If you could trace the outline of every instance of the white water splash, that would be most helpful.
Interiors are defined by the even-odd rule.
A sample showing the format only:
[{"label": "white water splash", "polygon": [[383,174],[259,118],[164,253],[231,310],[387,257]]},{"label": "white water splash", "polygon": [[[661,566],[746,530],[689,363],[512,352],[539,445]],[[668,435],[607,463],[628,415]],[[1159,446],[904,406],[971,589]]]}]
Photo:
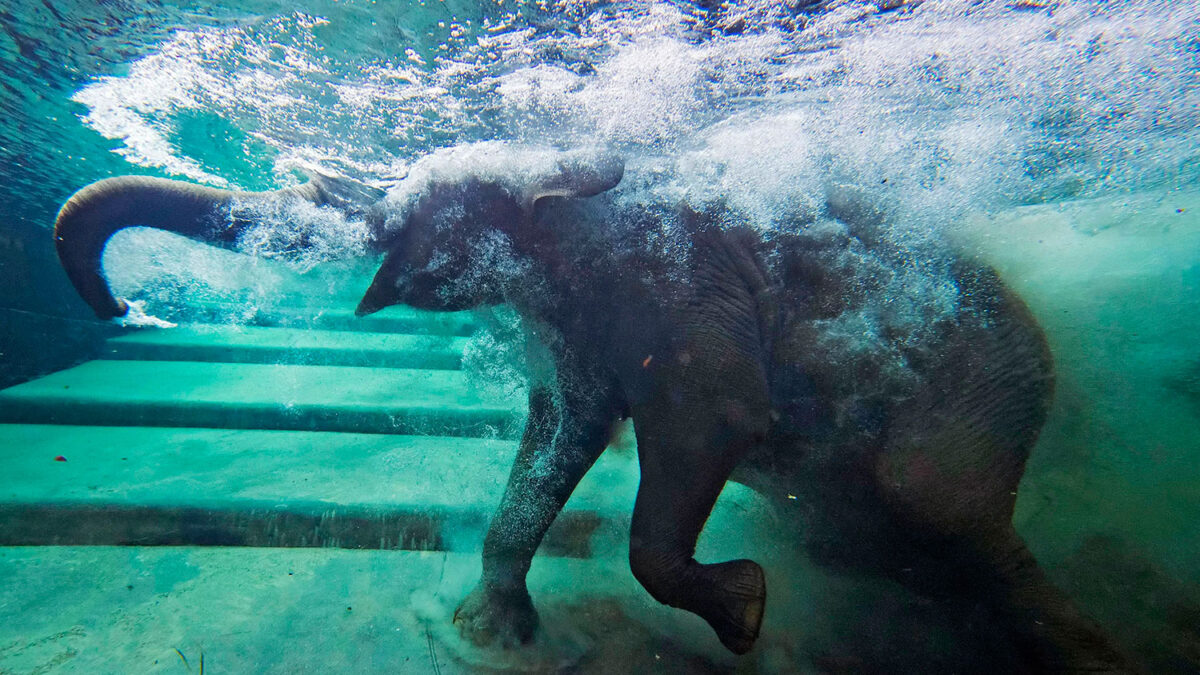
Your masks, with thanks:
[{"label": "white water splash", "polygon": [[146,313],[144,300],[132,301],[126,300],[127,311],[124,316],[114,318],[113,321],[119,325],[126,327],[138,327],[171,328],[177,327],[178,324],[164,320]]},{"label": "white water splash", "polygon": [[238,248],[241,252],[258,257],[283,261],[298,272],[305,272],[324,262],[365,256],[368,252],[371,233],[370,227],[364,220],[348,217],[338,209],[328,206],[318,206],[303,200],[289,199],[257,200],[235,201],[231,214],[232,218],[251,222],[238,239]]}]

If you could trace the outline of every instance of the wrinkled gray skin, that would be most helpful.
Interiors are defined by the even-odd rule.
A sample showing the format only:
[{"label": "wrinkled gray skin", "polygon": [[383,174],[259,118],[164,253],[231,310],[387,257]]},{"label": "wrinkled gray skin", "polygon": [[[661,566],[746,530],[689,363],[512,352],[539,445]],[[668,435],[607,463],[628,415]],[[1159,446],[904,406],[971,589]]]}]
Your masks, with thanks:
[{"label": "wrinkled gray skin", "polygon": [[[429,310],[457,310],[504,302],[514,307],[550,350],[556,365],[554,381],[531,384],[528,421],[503,499],[484,542],[482,579],[453,617],[464,636],[479,644],[517,645],[531,640],[538,620],[525,584],[532,555],[578,482],[605,448],[619,419],[633,417],[642,476],[632,518],[629,566],[654,599],[705,618],[725,647],[740,655],[752,649],[767,601],[763,570],[750,559],[706,564],[693,558],[697,537],[727,479],[743,481],[779,503],[792,505],[812,557],[821,562],[890,578],[931,597],[952,598],[980,613],[1016,656],[1001,668],[1011,671],[1124,670],[1129,667],[1100,631],[1049,583],[1011,523],[1017,485],[1048,408],[1053,386],[1051,361],[1043,335],[1023,303],[984,265],[950,256],[948,266],[960,295],[957,309],[896,349],[910,369],[901,377],[867,357],[842,356],[822,338],[820,327],[881,290],[846,276],[835,264],[848,249],[895,256],[879,233],[880,213],[834,195],[826,211],[848,227],[833,235],[777,234],[766,238],[728,209],[638,209],[600,194],[620,183],[624,165],[606,155],[573,155],[531,184],[516,187],[478,178],[434,184],[387,228],[377,194],[350,182],[325,178],[268,196],[325,204],[371,219],[384,262],[356,311],[361,316],[398,302]],[[147,224],[218,245],[231,245],[245,224],[226,218],[231,193],[149,178],[107,180],[81,190],[62,208],[56,229],[60,257],[73,282],[101,319],[121,315],[125,303],[112,297],[98,267],[105,240],[120,227]]]}]

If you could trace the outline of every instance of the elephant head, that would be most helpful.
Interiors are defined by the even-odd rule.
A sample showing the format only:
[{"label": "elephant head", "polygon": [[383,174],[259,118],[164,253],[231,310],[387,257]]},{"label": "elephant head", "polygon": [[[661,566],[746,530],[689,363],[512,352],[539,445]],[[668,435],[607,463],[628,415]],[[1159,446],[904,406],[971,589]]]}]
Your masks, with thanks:
[{"label": "elephant head", "polygon": [[[567,152],[515,151],[521,170],[500,173],[476,171],[452,180],[436,173],[408,178],[421,186],[407,198],[407,206],[392,209],[399,214],[382,264],[356,310],[356,315],[363,316],[395,304],[405,304],[424,309],[450,311],[503,302],[506,282],[521,274],[525,258],[545,245],[542,234],[531,226],[537,201],[549,197],[590,197],[615,187],[623,177],[624,163],[620,158],[602,151],[583,150]],[[404,195],[389,195],[388,202],[404,200]]]},{"label": "elephant head", "polygon": [[107,243],[115,233],[126,227],[143,226],[174,232],[202,242],[226,248],[235,247],[244,233],[259,220],[258,216],[265,207],[303,203],[331,207],[351,217],[365,219],[376,233],[383,222],[379,204],[383,191],[349,179],[310,172],[309,181],[299,186],[266,192],[236,192],[154,177],[128,176],[105,179],[81,188],[59,210],[54,230],[56,248],[62,265],[74,287],[99,318],[106,320],[125,316],[129,310],[128,302],[114,296],[101,270],[102,256]]}]

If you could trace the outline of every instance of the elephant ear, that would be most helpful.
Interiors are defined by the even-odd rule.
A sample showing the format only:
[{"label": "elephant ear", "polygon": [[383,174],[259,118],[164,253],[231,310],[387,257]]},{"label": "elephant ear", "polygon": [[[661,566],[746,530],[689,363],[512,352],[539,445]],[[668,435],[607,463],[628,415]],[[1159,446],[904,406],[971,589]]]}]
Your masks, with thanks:
[{"label": "elephant ear", "polygon": [[332,207],[351,217],[363,218],[382,217],[381,206],[386,190],[356,180],[324,172],[313,167],[302,167],[301,172],[309,179],[302,187],[308,190],[309,199],[315,203]]},{"label": "elephant ear", "polygon": [[523,202],[527,211],[531,210],[539,199],[550,197],[591,197],[613,188],[622,181],[624,170],[624,159],[604,150],[577,150],[562,153],[557,159],[554,168],[546,174],[538,176],[526,190]]}]

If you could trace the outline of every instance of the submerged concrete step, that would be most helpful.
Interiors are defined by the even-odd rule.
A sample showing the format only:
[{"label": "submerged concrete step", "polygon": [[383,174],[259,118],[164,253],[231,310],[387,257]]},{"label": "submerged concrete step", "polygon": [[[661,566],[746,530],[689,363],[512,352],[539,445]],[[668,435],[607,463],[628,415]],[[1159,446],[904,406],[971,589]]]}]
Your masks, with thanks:
[{"label": "submerged concrete step", "polygon": [[479,322],[471,312],[428,312],[404,306],[392,306],[366,317],[355,317],[353,304],[323,307],[277,306],[253,308],[231,303],[209,302],[188,307],[186,313],[187,321],[205,323],[226,323],[349,331],[381,332],[465,336],[472,334],[479,327]]},{"label": "submerged concrete step", "polygon": [[519,431],[521,402],[475,390],[461,371],[337,366],[313,366],[153,361],[98,360],[0,391],[0,422],[116,426],[184,426],[241,429],[319,430],[371,433],[512,437]]},{"label": "submerged concrete step", "polygon": [[[0,545],[199,545],[370,548],[418,550],[475,550],[480,546],[489,516],[499,502],[516,449],[514,442],[466,438],[313,432],[136,427],[101,427],[0,424],[0,464],[6,468],[0,487]],[[605,551],[624,539],[638,474],[633,452],[609,452],[591,471],[556,522],[543,547],[543,553],[581,557],[591,556],[597,538]]]},{"label": "submerged concrete step", "polygon": [[[529,588],[540,616],[539,638],[521,650],[481,649],[459,639],[452,613],[479,579],[481,530],[445,521],[390,536],[401,545],[438,541],[450,551],[347,550],[359,525],[341,516],[359,508],[385,514],[414,503],[427,515],[435,505],[491,509],[501,494],[514,444],[506,442],[346,434],[146,428],[138,429],[0,425],[0,500],[12,511],[26,505],[25,518],[0,524],[0,537],[19,529],[60,545],[0,548],[0,672],[197,672],[201,657],[212,672],[480,673],[511,672],[729,672],[738,664],[700,619],[660,604],[640,587],[629,570],[627,526],[636,490],[636,459],[630,451],[606,452],[581,483],[560,521],[599,522],[590,532],[556,523],[530,569]],[[829,614],[813,600],[844,597],[841,586],[812,593],[813,579],[795,572],[795,551],[784,542],[789,523],[771,515],[760,498],[731,484],[717,502],[695,555],[705,562],[749,557],[765,565],[773,582],[767,630],[791,630],[804,616]],[[112,505],[104,532],[119,533],[118,516],[138,508],[165,518],[141,517],[117,543],[181,543],[198,530],[183,508],[240,513],[245,502],[271,504],[287,515],[300,503],[322,504],[322,519],[305,536],[331,548],[72,546],[71,541],[97,541],[75,518]],[[269,522],[261,509],[256,520],[225,519],[264,544],[298,541],[304,531],[288,515]],[[55,519],[34,519],[36,506],[62,505]]]},{"label": "submerged concrete step", "polygon": [[145,329],[108,340],[104,357],[112,359],[165,361],[203,361],[212,362],[323,365],[433,369],[459,369],[467,338],[444,335],[415,335],[396,333],[375,333],[291,328],[195,324],[166,329]]}]

